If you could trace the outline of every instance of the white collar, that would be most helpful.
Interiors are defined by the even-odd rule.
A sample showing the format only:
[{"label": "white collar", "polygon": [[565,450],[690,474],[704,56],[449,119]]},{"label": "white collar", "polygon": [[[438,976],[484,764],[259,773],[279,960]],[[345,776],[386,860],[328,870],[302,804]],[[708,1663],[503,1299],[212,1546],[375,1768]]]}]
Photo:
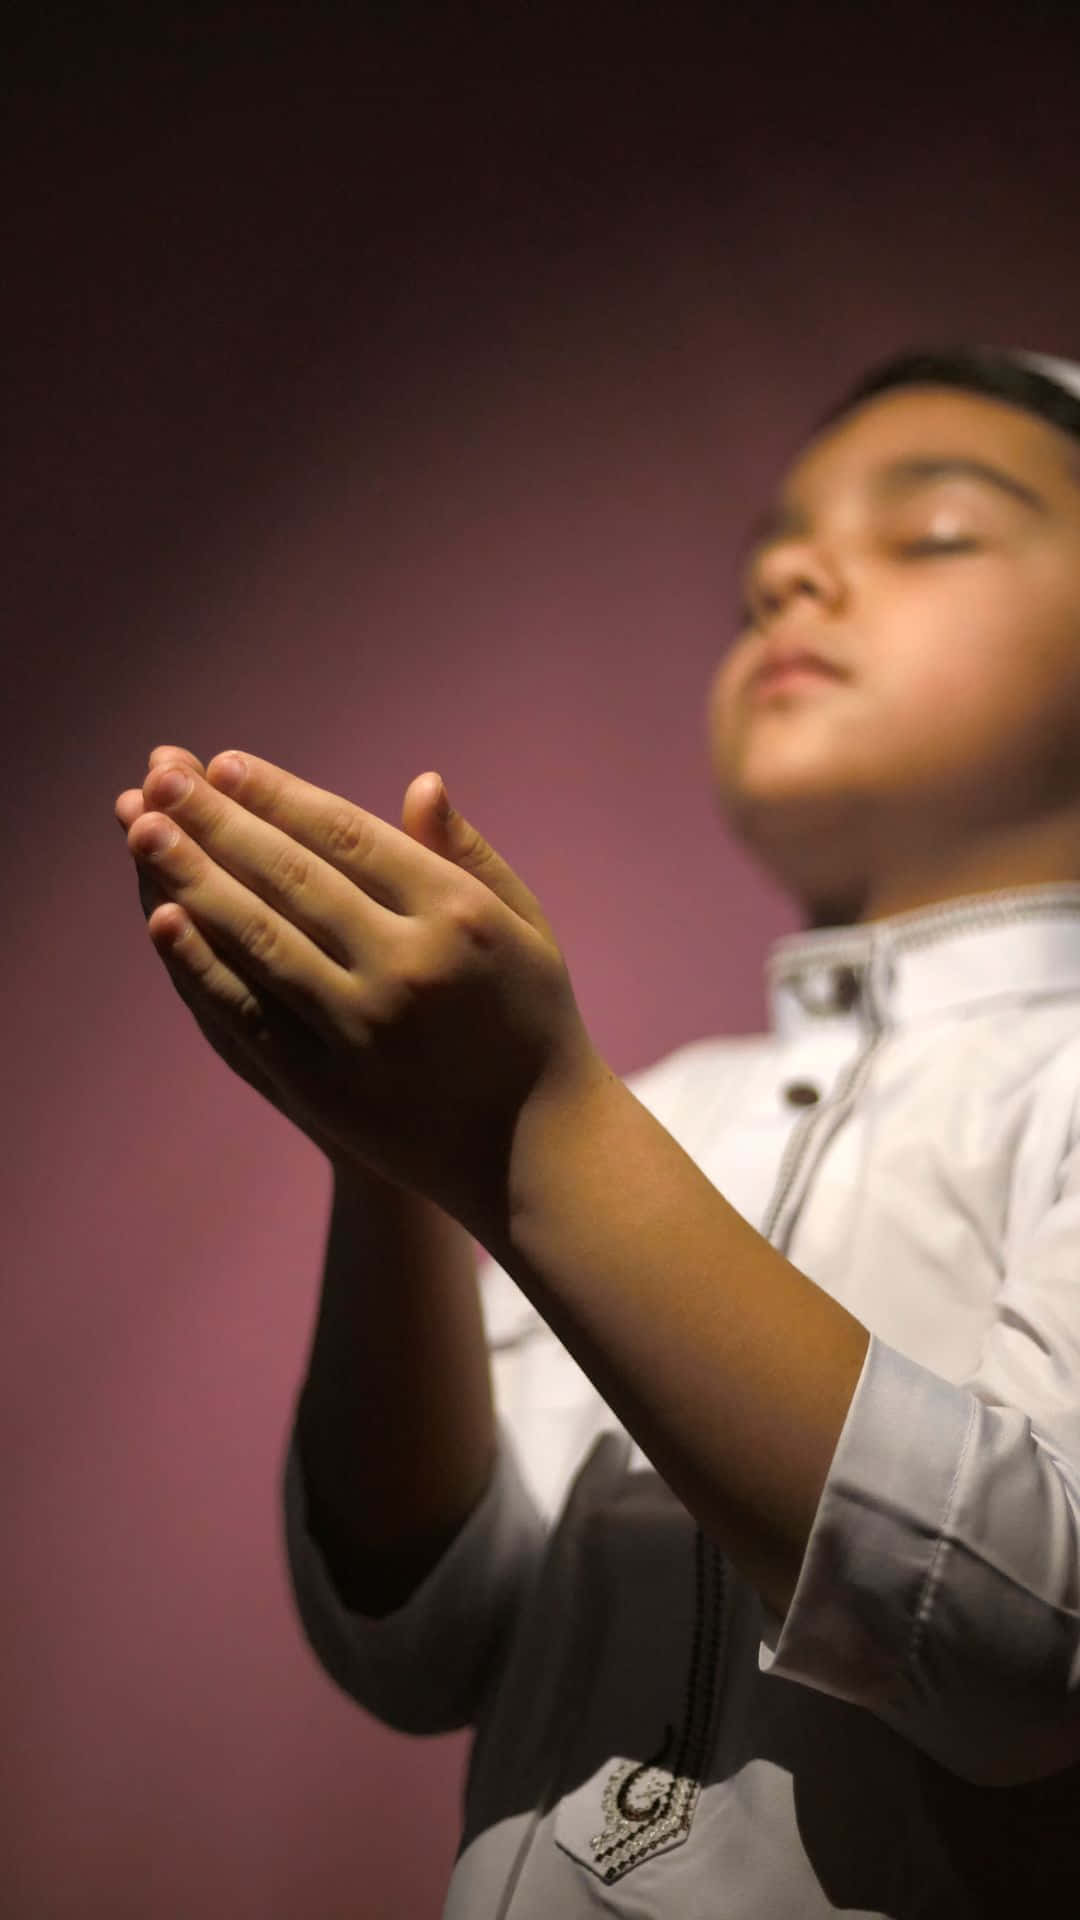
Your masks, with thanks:
[{"label": "white collar", "polygon": [[803,931],[781,936],[772,943],[765,962],[766,996],[773,1030],[785,1040],[826,1022],[860,1022],[896,1026],[949,1009],[958,1009],[1001,997],[1080,992],[1080,882],[1032,885],[970,895],[863,924]]}]

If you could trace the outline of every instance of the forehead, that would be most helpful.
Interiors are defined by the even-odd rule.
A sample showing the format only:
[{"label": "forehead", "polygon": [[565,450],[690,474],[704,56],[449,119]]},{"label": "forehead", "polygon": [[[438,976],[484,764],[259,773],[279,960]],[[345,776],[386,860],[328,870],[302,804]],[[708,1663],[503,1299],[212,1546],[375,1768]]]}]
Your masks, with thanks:
[{"label": "forehead", "polygon": [[1080,550],[1080,445],[1066,432],[1011,403],[950,388],[928,386],[892,390],[865,401],[815,438],[792,462],[772,500],[753,518],[740,543],[740,562],[745,566],[765,547],[793,535],[805,535],[823,512],[855,527],[871,512],[945,481],[973,480],[994,498],[1053,527]]},{"label": "forehead", "polygon": [[1080,449],[1069,435],[1021,407],[992,397],[944,387],[899,388],[870,398],[818,436],[793,460],[782,480],[781,497],[812,504],[816,495],[835,489],[865,487],[888,462],[913,458],[968,457],[1001,467],[1040,492],[1063,497],[1076,486],[1080,463]]}]

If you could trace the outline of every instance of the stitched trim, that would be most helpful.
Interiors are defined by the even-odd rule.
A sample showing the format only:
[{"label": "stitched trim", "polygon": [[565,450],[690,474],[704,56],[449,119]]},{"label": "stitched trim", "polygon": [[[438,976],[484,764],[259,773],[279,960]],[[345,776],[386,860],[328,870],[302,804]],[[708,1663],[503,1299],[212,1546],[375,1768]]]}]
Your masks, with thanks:
[{"label": "stitched trim", "polygon": [[963,1441],[948,1492],[941,1529],[924,1579],[922,1592],[915,1612],[905,1669],[909,1682],[914,1680],[926,1628],[943,1576],[944,1561],[952,1545],[950,1534],[952,1517],[956,1506],[961,1482],[974,1435],[978,1410],[977,1403],[972,1399]]},{"label": "stitched trim", "polygon": [[602,1790],[603,1830],[589,1839],[599,1872],[606,1883],[615,1882],[655,1851],[685,1839],[691,1826],[711,1748],[719,1689],[725,1591],[723,1551],[708,1542],[700,1527],[695,1530],[695,1616],[681,1729],[671,1767],[662,1764],[671,1750],[675,1727],[669,1724],[659,1751],[646,1762],[620,1761],[609,1775]]},{"label": "stitched trim", "polygon": [[764,963],[771,984],[785,983],[812,963],[835,963],[868,960],[873,946],[884,935],[895,949],[906,949],[929,944],[962,928],[1060,915],[1063,910],[1080,913],[1080,883],[1070,882],[1029,889],[1001,889],[970,897],[967,903],[953,901],[862,924],[834,933],[812,930],[780,936]]}]

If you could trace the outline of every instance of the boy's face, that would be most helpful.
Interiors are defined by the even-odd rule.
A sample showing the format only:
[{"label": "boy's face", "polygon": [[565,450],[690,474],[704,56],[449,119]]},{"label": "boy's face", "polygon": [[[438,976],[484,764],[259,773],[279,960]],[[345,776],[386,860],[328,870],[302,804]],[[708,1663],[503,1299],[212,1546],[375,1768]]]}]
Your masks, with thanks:
[{"label": "boy's face", "polygon": [[[815,924],[868,917],[964,890],[964,873],[1008,873],[1012,846],[1016,884],[1029,876],[1024,854],[1052,820],[1070,820],[1073,871],[1080,873],[1080,450],[1064,432],[1006,403],[946,387],[900,389],[872,399],[816,439],[787,473],[776,504],[780,510],[747,561],[744,583],[750,612],[712,682],[709,704],[711,756],[721,804],[734,830],[789,890],[803,899]],[[802,648],[821,655],[834,671],[758,685],[754,677],[768,656]],[[937,461],[982,462],[1000,475],[998,484],[969,472],[928,470]]]}]

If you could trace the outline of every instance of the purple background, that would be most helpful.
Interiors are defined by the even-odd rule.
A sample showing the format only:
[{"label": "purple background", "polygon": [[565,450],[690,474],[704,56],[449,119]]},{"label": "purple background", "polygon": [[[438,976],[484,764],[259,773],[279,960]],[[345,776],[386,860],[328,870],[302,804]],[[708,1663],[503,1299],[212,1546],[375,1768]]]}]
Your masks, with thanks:
[{"label": "purple background", "polygon": [[505,5],[470,8],[233,9],[214,18],[96,10],[86,24],[39,11],[7,56],[4,268],[7,630],[4,855],[8,996],[3,1376],[3,1752],[0,1909],[16,1918],[422,1920],[437,1914],[454,1853],[465,1736],[421,1742],[385,1730],[333,1688],[302,1641],[286,1582],[277,1481],[315,1307],[330,1184],[318,1153],[224,1069],[189,1021],[147,939],[113,802],[161,741],[249,749],[395,818],[411,775],[437,765],[457,802],[535,887],[559,931],[599,1046],[623,1072],[698,1034],[761,1025],[763,951],[799,914],[726,834],[710,799],[701,716],[708,673],[730,632],[735,542],[804,430],[867,361],[915,339],[964,337],[1077,354],[1076,28],[1040,26],[1037,10],[878,8],[768,9],[759,24],[701,26],[696,10]]}]

